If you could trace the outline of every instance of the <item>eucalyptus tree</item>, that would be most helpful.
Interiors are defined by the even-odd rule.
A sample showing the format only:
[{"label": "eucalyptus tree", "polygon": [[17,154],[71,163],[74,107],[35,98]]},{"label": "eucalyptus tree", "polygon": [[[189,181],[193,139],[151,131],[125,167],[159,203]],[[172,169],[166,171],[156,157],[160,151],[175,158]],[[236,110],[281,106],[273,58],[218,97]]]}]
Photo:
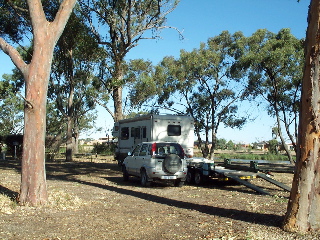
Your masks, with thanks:
[{"label": "eucalyptus tree", "polygon": [[154,67],[151,61],[147,60],[140,59],[137,59],[129,61],[126,73],[124,78],[127,83],[126,87],[129,93],[127,102],[130,107],[135,108],[140,108],[148,103],[156,93],[157,91],[157,83],[154,78]]},{"label": "eucalyptus tree", "polygon": [[[212,158],[216,146],[218,129],[221,124],[234,128],[241,128],[247,120],[247,116],[240,117],[238,113],[238,103],[246,97],[246,90],[243,83],[230,77],[230,70],[232,65],[235,60],[233,55],[234,53],[233,49],[235,41],[243,36],[242,33],[238,32],[232,35],[229,32],[225,31],[219,35],[208,39],[207,43],[201,43],[200,48],[189,52],[181,50],[179,60],[172,57],[167,57],[157,66],[156,73],[156,80],[161,83],[158,87],[160,92],[158,100],[160,104],[167,103],[170,107],[176,102],[184,104],[186,113],[191,115],[195,121],[195,131],[203,156]],[[204,136],[204,141],[202,138],[202,133]]]},{"label": "eucalyptus tree", "polygon": [[175,9],[179,1],[175,0],[102,0],[97,1],[93,0],[81,0],[80,2],[82,9],[84,15],[93,28],[93,32],[97,39],[98,43],[104,46],[108,54],[108,58],[103,63],[100,74],[101,83],[107,93],[112,96],[114,108],[114,112],[109,111],[115,122],[123,118],[122,106],[123,108],[122,95],[123,87],[126,83],[124,79],[125,70],[125,58],[127,53],[133,48],[138,45],[141,40],[148,39],[159,39],[160,30],[169,27],[165,25],[167,15]]},{"label": "eucalyptus tree", "polygon": [[53,66],[49,88],[49,99],[55,101],[57,109],[59,109],[66,124],[66,161],[72,161],[73,152],[76,147],[81,127],[78,123],[80,119],[85,117],[86,113],[92,111],[95,107],[94,97],[96,92],[92,84],[94,77],[95,66],[105,57],[105,53],[103,49],[98,46],[88,26],[83,22],[79,12],[72,13],[64,31],[56,45],[54,52]]},{"label": "eucalyptus tree", "polygon": [[319,80],[320,66],[319,62],[320,54],[319,50],[320,42],[319,36],[320,26],[320,1],[312,0],[309,8],[308,21],[308,27],[306,36],[305,53],[305,65],[302,83],[301,110],[299,121],[298,146],[297,158],[291,193],[289,198],[287,211],[284,222],[284,230],[303,232],[308,231],[318,231],[320,228],[320,217],[319,210],[320,194],[319,190],[320,186],[319,175],[320,157],[319,159],[320,147],[320,117],[319,112],[320,104],[319,100],[320,92],[319,88],[320,84]]},{"label": "eucalyptus tree", "polygon": [[[46,178],[44,163],[45,155],[45,128],[47,91],[53,54],[54,47],[63,31],[66,24],[76,2],[75,0],[64,0],[60,2],[53,18],[48,18],[44,10],[44,5],[52,3],[52,1],[46,3],[39,0],[28,0],[26,1],[1,1],[0,47],[3,52],[9,56],[17,68],[22,72],[25,82],[25,93],[24,100],[25,104],[24,117],[24,132],[23,149],[20,193],[19,200],[21,204],[25,204],[36,205],[45,203],[48,197],[47,193]],[[26,63],[15,47],[20,40],[32,39],[33,44],[32,61]]]},{"label": "eucalyptus tree", "polygon": [[277,134],[280,138],[283,145],[291,162],[294,162],[286,142],[283,132],[285,132],[296,150],[297,126],[301,86],[302,73],[304,54],[303,47],[304,41],[295,37],[291,34],[289,29],[282,29],[276,34],[261,28],[247,38],[239,39],[238,46],[243,53],[234,66],[235,74],[239,74],[239,69],[246,73],[248,80],[248,89],[250,89],[252,95],[261,97],[268,103],[268,114],[276,118]]}]

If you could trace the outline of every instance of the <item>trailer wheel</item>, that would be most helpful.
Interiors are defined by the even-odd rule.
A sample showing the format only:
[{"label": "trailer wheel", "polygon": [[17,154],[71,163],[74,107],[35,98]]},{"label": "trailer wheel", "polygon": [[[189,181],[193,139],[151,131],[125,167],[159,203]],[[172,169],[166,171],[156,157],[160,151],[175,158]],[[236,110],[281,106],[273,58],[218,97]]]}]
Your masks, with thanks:
[{"label": "trailer wheel", "polygon": [[195,179],[194,174],[193,172],[188,169],[188,170],[186,178],[186,182],[189,184],[193,184]]},{"label": "trailer wheel", "polygon": [[199,185],[203,183],[203,176],[199,171],[196,171],[195,175],[194,173],[194,181],[196,185]]},{"label": "trailer wheel", "polygon": [[182,161],[180,157],[178,155],[174,154],[170,154],[166,156],[163,162],[163,167],[165,171],[173,174],[177,172],[181,169],[182,165]]}]

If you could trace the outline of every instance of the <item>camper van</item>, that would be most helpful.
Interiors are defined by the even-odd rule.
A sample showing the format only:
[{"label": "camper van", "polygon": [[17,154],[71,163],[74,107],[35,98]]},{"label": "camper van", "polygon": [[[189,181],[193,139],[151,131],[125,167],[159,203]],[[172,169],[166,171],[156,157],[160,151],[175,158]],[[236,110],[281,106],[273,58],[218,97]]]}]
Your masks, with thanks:
[{"label": "camper van", "polygon": [[115,157],[119,164],[121,165],[124,159],[128,154],[128,152],[132,152],[136,145],[142,142],[174,142],[178,143],[183,147],[186,157],[190,158],[193,156],[194,134],[194,121],[192,117],[184,115],[165,115],[147,114],[149,115],[144,115],[133,118],[120,120],[121,121],[115,123],[112,134],[118,139],[117,147],[115,153]]}]

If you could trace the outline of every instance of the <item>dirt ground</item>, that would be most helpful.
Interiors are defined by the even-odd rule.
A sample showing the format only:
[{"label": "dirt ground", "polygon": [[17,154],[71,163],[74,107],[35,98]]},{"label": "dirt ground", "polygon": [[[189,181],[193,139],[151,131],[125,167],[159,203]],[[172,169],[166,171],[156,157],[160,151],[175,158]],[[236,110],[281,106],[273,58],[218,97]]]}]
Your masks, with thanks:
[{"label": "dirt ground", "polygon": [[[47,206],[35,208],[24,206],[18,206],[14,200],[19,191],[20,183],[20,168],[18,163],[12,160],[0,161],[0,239],[138,239],[320,239],[320,233],[312,233],[304,235],[284,232],[281,227],[287,204],[289,193],[259,178],[251,180],[252,182],[270,192],[271,196],[261,195],[246,187],[238,184],[212,181],[202,186],[185,185],[181,188],[175,187],[169,183],[157,183],[147,188],[141,187],[137,178],[130,178],[129,182],[123,182],[121,172],[115,161],[104,157],[99,159],[94,158],[80,159],[74,162],[50,162],[46,163],[49,200]],[[291,170],[279,168],[273,174],[275,179],[291,187],[293,174]]]}]

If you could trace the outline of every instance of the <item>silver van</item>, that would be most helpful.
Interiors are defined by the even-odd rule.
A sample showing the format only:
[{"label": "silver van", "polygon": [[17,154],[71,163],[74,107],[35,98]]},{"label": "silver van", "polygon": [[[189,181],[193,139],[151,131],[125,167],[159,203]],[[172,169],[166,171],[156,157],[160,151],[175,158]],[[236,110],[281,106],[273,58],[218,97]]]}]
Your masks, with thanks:
[{"label": "silver van", "polygon": [[122,166],[123,177],[124,181],[128,181],[130,176],[135,176],[140,177],[142,187],[143,186],[148,186],[152,182],[157,179],[161,180],[165,180],[174,181],[174,185],[179,187],[183,186],[186,178],[187,170],[187,163],[186,163],[184,151],[180,144],[176,143],[160,142],[150,143],[152,142],[144,142],[137,145],[132,152],[128,153],[128,156],[124,160]]}]

